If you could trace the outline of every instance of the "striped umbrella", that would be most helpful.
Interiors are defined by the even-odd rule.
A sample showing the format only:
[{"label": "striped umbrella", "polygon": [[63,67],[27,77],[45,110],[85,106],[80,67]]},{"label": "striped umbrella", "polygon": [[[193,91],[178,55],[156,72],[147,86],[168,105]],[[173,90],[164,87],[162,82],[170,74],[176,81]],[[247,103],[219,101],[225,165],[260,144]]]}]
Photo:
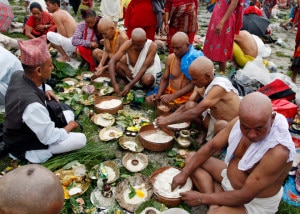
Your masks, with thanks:
[{"label": "striped umbrella", "polygon": [[0,32],[3,32],[7,30],[7,29],[10,25],[14,17],[12,9],[10,5],[6,5],[6,4],[0,2]]}]

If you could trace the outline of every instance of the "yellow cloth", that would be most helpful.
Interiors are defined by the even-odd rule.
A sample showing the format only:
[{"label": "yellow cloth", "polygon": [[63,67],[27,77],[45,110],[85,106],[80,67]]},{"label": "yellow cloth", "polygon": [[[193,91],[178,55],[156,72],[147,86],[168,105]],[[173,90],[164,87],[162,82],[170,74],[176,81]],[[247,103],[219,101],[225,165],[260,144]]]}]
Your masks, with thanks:
[{"label": "yellow cloth", "polygon": [[[178,98],[174,99],[176,100],[171,101],[176,104],[180,104],[184,103],[188,101],[190,96],[191,96],[192,92],[190,92]],[[169,85],[164,91],[165,94],[172,94],[176,92],[176,90],[174,89]],[[171,102],[170,104],[172,104]]]},{"label": "yellow cloth", "polygon": [[244,67],[248,61],[252,61],[255,59],[252,56],[244,54],[244,53],[240,47],[235,41],[234,43],[233,52],[233,56],[235,60],[240,67]]}]

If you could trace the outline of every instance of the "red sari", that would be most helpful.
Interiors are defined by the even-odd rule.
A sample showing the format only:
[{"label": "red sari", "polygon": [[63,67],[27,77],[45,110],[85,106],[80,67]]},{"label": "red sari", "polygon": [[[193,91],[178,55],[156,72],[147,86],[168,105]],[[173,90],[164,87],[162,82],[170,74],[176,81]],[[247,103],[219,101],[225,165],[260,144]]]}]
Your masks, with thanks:
[{"label": "red sari", "polygon": [[[36,20],[32,15],[30,16],[29,16],[28,20],[25,25],[26,25],[32,28],[32,30],[31,34],[35,36],[35,37],[39,37],[43,35],[45,35],[49,32],[55,32],[56,30],[56,26],[52,17],[48,12],[44,11],[43,11],[41,15],[41,19],[40,20]],[[41,31],[38,31],[35,27],[39,25],[47,25],[51,27],[45,29]],[[24,35],[25,34],[25,30],[23,30]]]},{"label": "red sari", "polygon": [[150,39],[154,42],[156,27],[156,15],[153,11],[152,1],[150,0],[131,0],[127,8],[125,17],[124,24],[127,28],[127,35],[130,39],[131,38],[131,34],[133,29],[139,27],[144,29],[146,33],[148,39]]}]

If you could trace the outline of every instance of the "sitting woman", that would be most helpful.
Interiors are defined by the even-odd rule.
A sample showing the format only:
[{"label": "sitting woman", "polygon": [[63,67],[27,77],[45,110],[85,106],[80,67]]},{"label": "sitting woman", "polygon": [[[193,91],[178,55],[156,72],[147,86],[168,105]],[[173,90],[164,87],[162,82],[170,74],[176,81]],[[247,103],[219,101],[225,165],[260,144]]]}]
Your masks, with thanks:
[{"label": "sitting woman", "polygon": [[[95,11],[91,9],[81,10],[81,11],[82,18],[85,20],[78,24],[76,30],[72,39],[72,45],[77,47],[76,48],[76,53],[80,56],[89,64],[90,70],[91,71],[95,71],[96,65],[96,64],[92,55],[92,50],[96,48],[100,48],[103,49],[103,45],[101,44],[100,43],[103,38],[101,33],[98,30],[97,26],[100,19],[100,17],[96,15]],[[103,50],[102,53],[103,55]]]},{"label": "sitting woman", "polygon": [[30,39],[31,39],[45,35],[50,31],[56,31],[56,26],[52,17],[48,12],[42,10],[42,8],[40,4],[36,2],[34,2],[30,4],[30,10],[31,14],[26,22],[23,30],[23,34]]}]

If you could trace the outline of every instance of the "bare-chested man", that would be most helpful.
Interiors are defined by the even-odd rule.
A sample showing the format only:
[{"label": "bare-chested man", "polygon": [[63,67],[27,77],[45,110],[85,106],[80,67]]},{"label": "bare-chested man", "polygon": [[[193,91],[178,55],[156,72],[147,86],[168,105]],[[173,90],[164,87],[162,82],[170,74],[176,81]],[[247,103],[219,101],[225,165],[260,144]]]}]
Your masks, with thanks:
[{"label": "bare-chested man", "polygon": [[253,37],[249,32],[245,30],[241,30],[239,34],[234,36],[234,41],[233,58],[238,65],[240,67],[244,67],[248,61],[251,61],[255,59],[258,55],[258,46],[256,41]]},{"label": "bare-chested man", "polygon": [[[111,18],[109,17],[105,17],[99,20],[98,27],[99,32],[101,32],[103,36],[104,50],[105,48],[103,55],[102,54],[103,51],[99,49],[95,49],[93,52],[93,55],[96,60],[100,62],[98,66],[96,68],[96,73],[94,77],[97,77],[101,75],[107,67],[107,63],[118,50],[123,43],[128,40],[128,38],[126,32],[122,31],[117,28],[116,28],[115,24]],[[101,54],[101,57],[97,57],[100,56]]]},{"label": "bare-chested man", "polygon": [[72,41],[71,41],[76,29],[77,24],[74,18],[65,10],[60,9],[60,0],[45,0],[46,2],[47,8],[50,13],[52,13],[53,18],[57,28],[57,33],[53,32],[48,32],[47,34],[47,38],[51,43],[52,46],[57,49],[57,50],[60,54],[62,56],[56,60],[64,62],[70,61],[69,55],[70,55],[74,52],[75,52],[76,47],[72,45]]},{"label": "bare-chested man", "polygon": [[161,102],[168,105],[180,105],[187,102],[194,88],[194,84],[191,84],[191,80],[180,70],[181,59],[189,50],[190,45],[188,35],[182,32],[177,32],[172,38],[171,42],[173,53],[168,56],[166,60],[165,70],[159,84],[159,88],[157,94],[150,95],[146,99],[147,103],[154,104],[158,104]]},{"label": "bare-chested man", "polygon": [[[283,189],[282,185],[292,165],[295,153],[295,147],[288,129],[288,124],[286,119],[283,115],[273,112],[271,101],[266,95],[258,92],[254,92],[245,96],[240,103],[239,112],[239,117],[233,120],[209,142],[203,146],[195,153],[190,153],[186,160],[186,164],[181,173],[174,177],[172,184],[172,189],[181,186],[185,183],[188,176],[192,178],[194,184],[198,191],[189,191],[181,193],[182,199],[187,204],[191,206],[196,206],[202,204],[210,205],[208,213],[244,213],[259,214],[276,213],[283,194]],[[227,153],[224,161],[211,157],[217,151],[227,145]]]},{"label": "bare-chested man", "polygon": [[204,98],[200,103],[196,103],[192,101],[187,102],[184,106],[181,107],[171,115],[165,117],[161,116],[156,119],[157,126],[164,126],[171,124],[193,120],[197,117],[201,116],[202,113],[205,112],[204,118],[203,125],[207,132],[206,140],[210,140],[214,135],[214,126],[217,121],[230,121],[238,115],[238,111],[240,100],[238,92],[227,78],[214,76],[214,66],[212,61],[206,57],[202,56],[193,61],[189,68],[189,73],[192,78],[192,83],[196,85],[198,88],[205,87]]},{"label": "bare-chested man", "polygon": [[[157,75],[161,71],[160,60],[156,52],[157,51],[157,47],[156,43],[151,40],[147,39],[145,31],[141,28],[135,28],[132,32],[132,38],[124,43],[119,49],[117,53],[113,56],[108,64],[109,72],[111,79],[112,86],[113,86],[116,93],[123,96],[127,94],[133,86],[139,87],[143,87],[147,89],[151,88],[155,84]],[[116,81],[115,75],[117,75],[125,81],[129,82],[122,91],[121,91]]]},{"label": "bare-chested man", "polygon": [[55,174],[48,169],[40,165],[36,164],[31,164],[22,166],[15,169],[4,175],[0,180],[0,214],[12,214],[10,213],[18,214],[41,214],[39,213],[48,214],[59,214],[63,206],[64,202],[64,194],[62,186],[59,180]]}]

